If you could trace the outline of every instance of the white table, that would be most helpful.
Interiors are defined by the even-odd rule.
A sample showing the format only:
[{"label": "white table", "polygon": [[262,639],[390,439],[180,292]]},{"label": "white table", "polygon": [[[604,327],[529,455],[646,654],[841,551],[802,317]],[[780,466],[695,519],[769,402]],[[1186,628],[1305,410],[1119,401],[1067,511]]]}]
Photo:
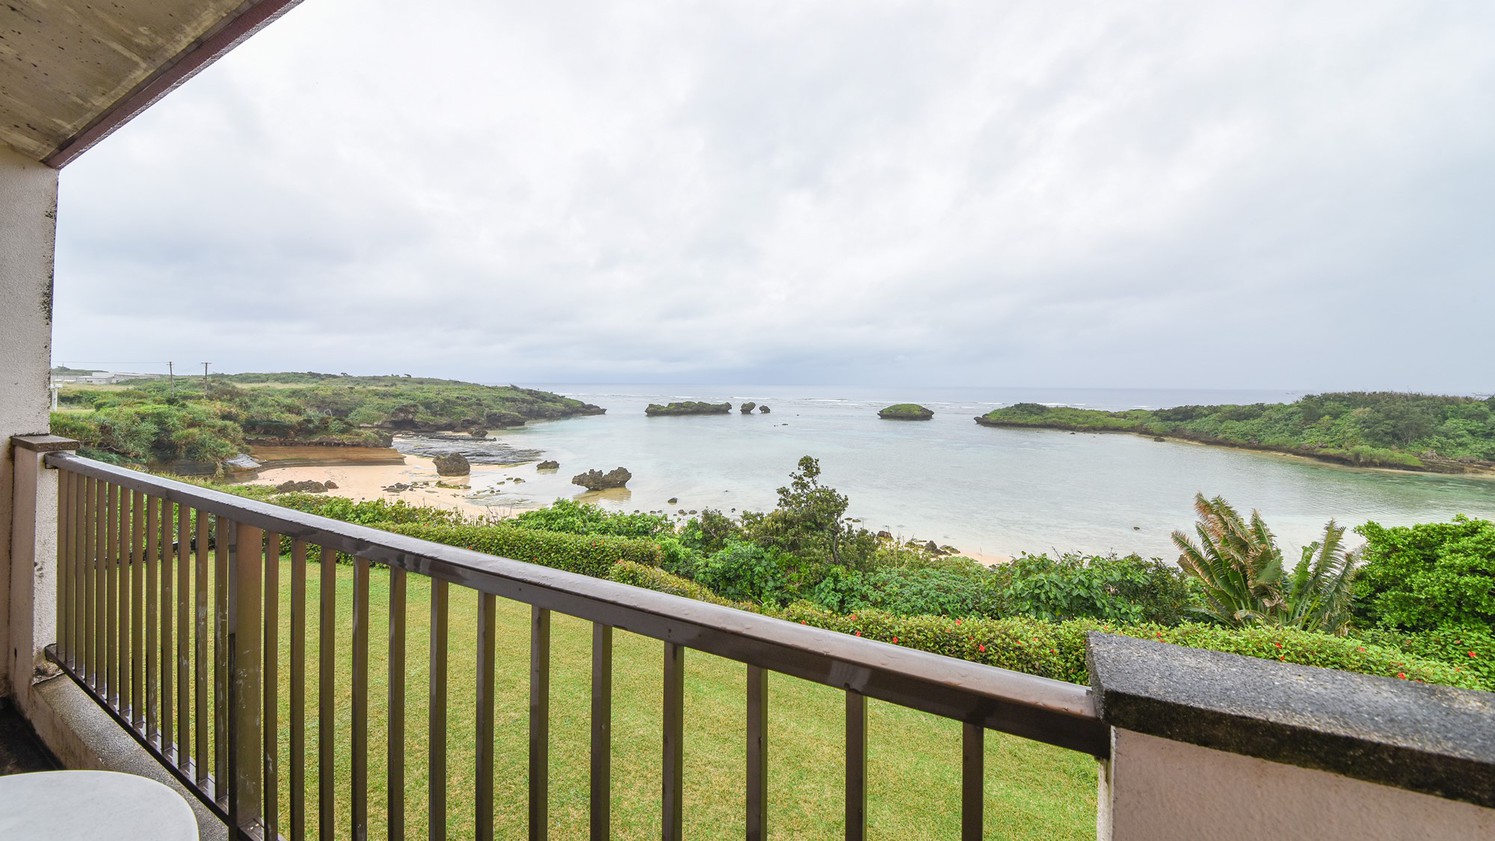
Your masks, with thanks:
[{"label": "white table", "polygon": [[183,797],[165,785],[144,777],[106,771],[56,771],[0,776],[0,839],[7,841],[61,841],[65,839],[96,839],[112,841],[198,841],[198,830],[194,813]]}]

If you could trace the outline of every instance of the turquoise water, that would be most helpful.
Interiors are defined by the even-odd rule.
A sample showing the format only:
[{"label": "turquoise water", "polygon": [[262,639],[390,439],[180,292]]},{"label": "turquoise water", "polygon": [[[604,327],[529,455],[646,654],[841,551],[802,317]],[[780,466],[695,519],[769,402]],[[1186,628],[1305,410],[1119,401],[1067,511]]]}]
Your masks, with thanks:
[{"label": "turquoise water", "polygon": [[[802,455],[820,458],[823,481],[850,497],[850,513],[866,526],[990,556],[1032,551],[1134,552],[1172,559],[1171,530],[1191,527],[1193,494],[1222,495],[1240,509],[1258,508],[1284,543],[1295,546],[1311,541],[1330,517],[1350,526],[1373,520],[1390,525],[1446,519],[1457,513],[1495,518],[1495,480],[1346,469],[1287,457],[1140,437],[979,427],[972,417],[999,405],[1028,401],[1112,409],[1197,404],[1291,401],[1294,392],[1060,389],[864,389],[823,387],[599,386],[549,384],[536,386],[604,406],[607,415],[544,423],[492,434],[500,444],[539,450],[562,465],[549,477],[525,465],[507,471],[526,483],[500,485],[499,506],[526,507],[562,496],[585,498],[618,510],[769,509]],[[768,414],[647,418],[644,405],[675,400],[754,401],[771,406]],[[568,478],[586,469],[620,466],[634,473],[626,492],[584,495]],[[882,421],[875,410],[894,402],[920,402],[936,412],[929,422]]]}]

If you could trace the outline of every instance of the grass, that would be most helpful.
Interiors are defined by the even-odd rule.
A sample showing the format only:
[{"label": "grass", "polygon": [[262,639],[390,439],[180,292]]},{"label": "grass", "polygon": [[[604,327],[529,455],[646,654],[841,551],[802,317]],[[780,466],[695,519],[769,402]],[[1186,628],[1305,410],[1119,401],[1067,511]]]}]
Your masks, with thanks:
[{"label": "grass", "polygon": [[[960,724],[874,700],[869,703],[869,836],[886,840],[958,837]],[[830,688],[777,674],[770,678],[770,830],[775,838],[827,838],[843,833],[843,694]],[[700,652],[687,650],[685,700],[685,832],[692,838],[742,837],[745,830],[745,666]],[[1093,838],[1095,829],[1096,765],[1088,756],[997,733],[987,734],[986,804],[988,833],[1014,839]],[[619,631],[614,644],[612,835],[618,839],[659,837],[662,642]],[[552,620],[550,823],[552,838],[582,837],[587,833],[591,625],[557,613]],[[522,603],[498,600],[494,830],[497,838],[523,838],[527,832],[529,608]],[[451,838],[472,837],[474,830],[476,593],[455,586],[450,589],[447,822]],[[423,837],[427,832],[429,643],[429,579],[408,577],[406,733],[404,738],[406,837]],[[370,838],[386,838],[389,572],[376,566],[370,574],[369,769]],[[336,568],[336,779],[338,837],[348,837],[351,808],[351,633],[353,569],[342,564]],[[307,745],[308,831],[316,835],[319,566],[308,564]],[[280,580],[279,830],[289,832],[289,627],[290,563],[282,560]]]}]

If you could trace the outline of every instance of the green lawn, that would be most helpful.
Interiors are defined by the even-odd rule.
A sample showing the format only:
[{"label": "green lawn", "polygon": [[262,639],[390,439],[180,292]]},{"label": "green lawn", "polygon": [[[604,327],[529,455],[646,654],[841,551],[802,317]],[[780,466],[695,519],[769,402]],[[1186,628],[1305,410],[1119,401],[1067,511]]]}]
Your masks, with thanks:
[{"label": "green lawn", "polygon": [[[869,703],[869,834],[876,839],[958,838],[960,728],[955,722],[875,701]],[[842,833],[844,696],[840,691],[775,674],[770,681],[770,833],[776,838],[830,838]],[[745,666],[698,652],[686,651],[685,828],[689,838],[738,838],[744,834],[745,724]],[[991,732],[987,740],[987,824],[989,837],[1051,839],[1095,837],[1096,764],[1091,757]],[[618,631],[615,637],[612,836],[643,839],[659,837],[662,642]],[[557,614],[553,619],[550,788],[551,837],[583,838],[587,831],[591,627],[583,621]],[[498,601],[495,823],[497,838],[525,838],[527,822],[529,607],[518,602]],[[473,836],[473,812],[476,595],[469,590],[451,588],[448,826],[453,839]],[[427,828],[427,729],[429,580],[410,575],[408,593],[406,768],[407,837],[424,837]],[[388,571],[375,567],[371,575],[370,680],[370,838],[386,838],[387,676]],[[348,838],[352,567],[338,566],[337,750],[338,836]],[[309,831],[315,834],[318,565],[308,564],[307,786]],[[282,561],[280,598],[280,832],[289,832],[289,722],[288,697],[290,563]]]}]

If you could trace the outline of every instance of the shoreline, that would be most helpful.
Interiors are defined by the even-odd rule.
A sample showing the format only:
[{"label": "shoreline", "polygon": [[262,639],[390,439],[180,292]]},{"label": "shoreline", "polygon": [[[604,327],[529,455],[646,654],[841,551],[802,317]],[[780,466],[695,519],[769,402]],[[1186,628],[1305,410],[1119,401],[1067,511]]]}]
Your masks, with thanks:
[{"label": "shoreline", "polygon": [[982,416],[976,416],[975,421],[980,426],[998,429],[1031,430],[1058,432],[1129,435],[1168,442],[1242,450],[1295,459],[1352,471],[1381,472],[1395,474],[1427,475],[1482,480],[1495,480],[1495,464],[1478,464],[1464,465],[1460,471],[1441,470],[1430,467],[1415,467],[1380,464],[1356,465],[1334,456],[1301,452],[1265,445],[1200,438],[1164,433],[1156,433],[1125,429],[1103,429],[1054,424],[1026,424],[989,421]]},{"label": "shoreline", "polygon": [[[327,494],[354,500],[400,500],[412,505],[427,505],[457,511],[477,519],[498,521],[549,505],[553,500],[542,500],[512,492],[511,502],[494,505],[495,500],[506,499],[505,491],[499,487],[534,473],[534,463],[511,465],[471,465],[471,473],[465,477],[438,476],[432,459],[408,453],[403,455],[403,464],[388,460],[357,458],[340,463],[329,453],[313,460],[277,466],[273,460],[253,477],[238,484],[273,487],[287,481],[331,481],[338,485]],[[996,566],[1011,562],[1015,556],[962,551],[957,554],[988,566]],[[583,503],[617,496],[610,491],[584,492],[579,489],[569,497]],[[664,515],[673,522],[683,523],[688,517],[666,511]],[[405,491],[390,491],[385,489],[398,484],[411,485]]]}]

